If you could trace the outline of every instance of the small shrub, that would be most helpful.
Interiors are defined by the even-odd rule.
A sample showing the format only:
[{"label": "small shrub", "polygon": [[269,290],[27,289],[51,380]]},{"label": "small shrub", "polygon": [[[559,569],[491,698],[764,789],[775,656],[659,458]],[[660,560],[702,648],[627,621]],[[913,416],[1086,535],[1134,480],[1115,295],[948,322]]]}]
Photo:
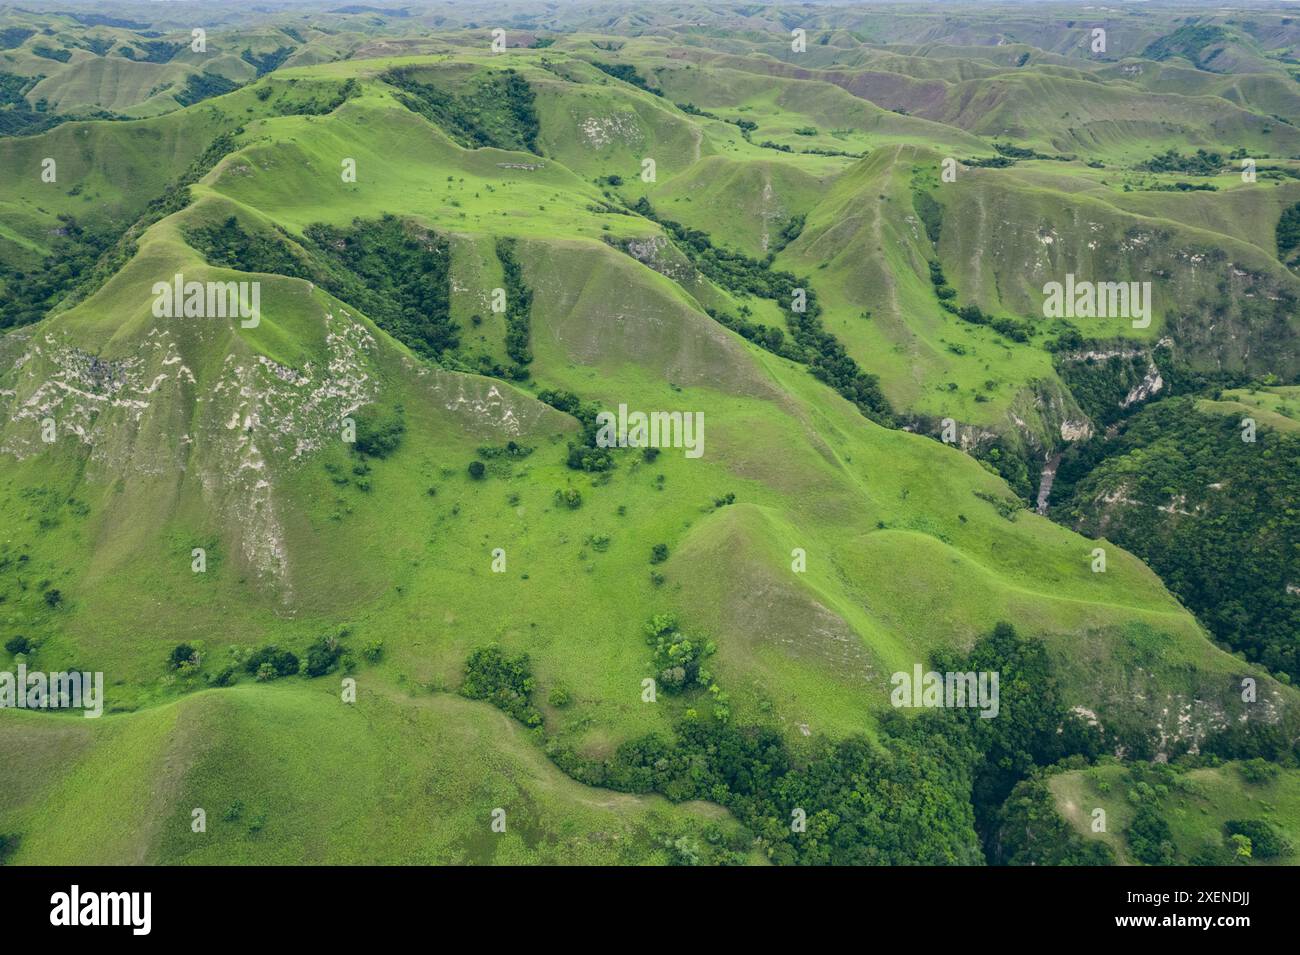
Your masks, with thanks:
[{"label": "small shrub", "polygon": [[308,677],[317,677],[325,675],[334,669],[343,653],[342,647],[332,638],[320,637],[308,649],[305,660],[304,669]]},{"label": "small shrub", "polygon": [[[274,645],[268,645],[250,655],[245,664],[247,672],[256,674],[259,680],[273,679],[279,676],[290,676],[299,672],[300,664],[298,657],[289,651],[282,651]],[[264,668],[269,668],[269,675],[264,675]]]},{"label": "small shrub", "polygon": [[507,655],[496,645],[475,649],[467,660],[465,679],[460,693],[471,699],[486,700],[530,727],[541,726],[542,716],[531,703],[531,694],[535,686],[527,654]]},{"label": "small shrub", "polygon": [[169,659],[169,664],[172,669],[180,669],[183,665],[198,661],[198,651],[188,643],[183,643],[176,646],[171,652]]},{"label": "small shrub", "polygon": [[1247,783],[1255,785],[1263,784],[1276,778],[1279,772],[1279,766],[1257,757],[1240,763],[1238,767],[1241,776]]},{"label": "small shrub", "polygon": [[1229,840],[1236,836],[1244,836],[1249,842],[1252,858],[1270,859],[1291,854],[1293,847],[1287,838],[1273,825],[1265,820],[1228,820],[1224,825],[1226,835]]},{"label": "small shrub", "polygon": [[29,654],[33,651],[33,646],[30,640],[26,636],[19,635],[11,638],[4,645],[5,650],[9,653],[14,655],[23,654]]}]

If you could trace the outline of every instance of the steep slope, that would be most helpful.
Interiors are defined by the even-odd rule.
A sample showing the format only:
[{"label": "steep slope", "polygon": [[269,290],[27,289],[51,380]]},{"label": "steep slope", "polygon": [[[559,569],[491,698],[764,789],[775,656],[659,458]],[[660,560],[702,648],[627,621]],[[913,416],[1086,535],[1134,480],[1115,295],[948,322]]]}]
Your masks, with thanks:
[{"label": "steep slope", "polygon": [[[35,665],[104,670],[111,690],[104,728],[44,731],[86,761],[41,793],[26,788],[0,809],[0,824],[21,830],[23,861],[84,857],[157,861],[665,861],[661,836],[717,852],[701,826],[717,809],[679,810],[581,789],[499,714],[445,695],[464,684],[467,658],[486,643],[528,656],[536,740],[572,771],[717,705],[736,723],[770,725],[798,754],[856,733],[881,734],[893,674],[970,647],[1000,620],[1044,641],[1069,705],[1086,709],[1104,729],[1107,750],[1146,737],[1157,754],[1195,746],[1228,724],[1291,720],[1296,691],[1216,647],[1150,569],[1130,554],[1029,513],[992,469],[926,436],[875,425],[808,353],[734,331],[717,315],[744,313],[795,338],[786,303],[730,285],[664,220],[675,218],[753,256],[736,267],[769,278],[774,267],[810,275],[825,326],[918,428],[955,415],[971,437],[1023,425],[1046,449],[1084,415],[1041,345],[954,318],[939,307],[928,261],[941,258],[962,301],[1022,316],[1035,281],[1064,267],[1120,269],[1115,253],[1087,248],[1085,222],[1124,236],[1146,219],[1080,190],[1062,197],[1033,176],[1013,187],[994,170],[963,169],[957,184],[937,185],[933,170],[954,138],[897,146],[906,117],[856,128],[868,157],[790,154],[752,143],[733,124],[682,109],[585,61],[552,49],[357,61],[284,69],[264,85],[144,123],[61,127],[52,137],[204,125],[194,151],[227,132],[229,150],[159,222],[146,221],[107,281],[61,312],[0,337],[0,511],[13,531],[0,550],[0,596]],[[667,610],[715,648],[715,684],[646,702],[644,681],[656,670],[642,627]],[[701,451],[591,448],[589,412],[620,407],[703,415]],[[62,823],[88,811],[87,779],[110,778],[116,797],[95,811],[112,827],[160,764],[159,828],[96,849]],[[281,677],[246,663],[267,643],[301,653],[325,636],[346,647],[362,693],[355,711],[335,702],[335,678]],[[258,315],[159,315],[158,294],[180,273],[185,281],[258,283]],[[1213,282],[1183,260],[1209,233],[1160,219],[1161,245],[1140,268],[1178,271],[1179,293],[1210,295]],[[1232,295],[1286,291],[1292,279],[1260,244],[1237,238],[1220,254],[1254,271]],[[1260,351],[1247,320],[1233,349],[1183,332],[1165,310],[1142,342],[1164,329],[1192,356],[1244,365]],[[186,831],[190,808],[211,803],[210,821],[238,800],[266,820],[251,833],[238,812],[200,845]],[[518,840],[464,835],[501,800],[525,817]],[[299,816],[302,780],[334,770],[355,784]],[[414,846],[374,832],[367,801],[429,836]],[[118,199],[127,218],[187,164],[178,152],[150,184]],[[276,108],[289,89],[349,90],[317,111]],[[27,761],[28,715],[5,714],[4,751]],[[794,82],[773,93],[772,117],[814,108]],[[935,242],[915,194],[935,191],[944,222]],[[1040,223],[1065,220],[1074,244],[1057,256]],[[1242,711],[1239,686],[1255,678],[1263,706]],[[645,151],[661,156],[658,182],[637,178]],[[109,181],[140,162],[135,152],[95,174]],[[40,208],[24,228],[33,243],[52,210]],[[198,655],[193,665],[167,663],[179,643]],[[403,783],[394,797],[374,787],[392,773]],[[26,183],[0,200],[35,204]],[[435,796],[456,806],[453,820],[432,811]],[[338,767],[356,749],[370,754],[360,767]],[[1259,361],[1290,362],[1287,342]],[[480,786],[464,767],[491,768]]]}]

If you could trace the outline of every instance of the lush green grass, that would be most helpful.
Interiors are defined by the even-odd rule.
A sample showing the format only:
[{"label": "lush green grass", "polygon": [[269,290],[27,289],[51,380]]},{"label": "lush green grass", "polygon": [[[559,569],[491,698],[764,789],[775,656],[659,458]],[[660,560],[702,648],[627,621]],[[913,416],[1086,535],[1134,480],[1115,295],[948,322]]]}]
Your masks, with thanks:
[{"label": "lush green grass", "polygon": [[[1295,693],[1219,649],[1135,557],[1020,509],[1005,483],[966,454],[931,439],[935,419],[955,417],[971,440],[1024,432],[1046,449],[1081,412],[1055,372],[1043,327],[1023,344],[941,310],[927,264],[940,258],[959,297],[1000,317],[1031,318],[1042,283],[1067,269],[1117,279],[1132,275],[1117,249],[1137,233],[1154,236],[1144,268],[1168,269],[1186,301],[1213,294],[1217,273],[1186,260],[1187,250],[1220,247],[1271,292],[1296,283],[1221,194],[1125,193],[1083,162],[1029,161],[1004,170],[963,167],[955,184],[937,180],[942,158],[992,154],[983,135],[1014,114],[1039,124],[1084,82],[1052,75],[999,79],[985,120],[962,90],[1000,68],[935,66],[903,87],[951,86],[925,120],[866,103],[849,68],[794,78],[774,59],[729,54],[681,57],[661,38],[606,52],[573,35],[555,47],[493,56],[477,41],[451,55],[375,56],[282,69],[248,89],[141,122],[68,124],[35,138],[0,141],[0,158],[34,174],[0,190],[8,258],[45,250],[59,213],[129,222],[219,134],[237,130],[236,149],[192,190],[192,204],[146,230],[130,260],[86,301],[0,339],[0,623],[37,641],[32,665],[105,671],[112,714],[99,722],[0,714],[0,751],[25,780],[0,806],[0,828],[23,835],[19,861],[668,862],[661,835],[699,841],[715,811],[592,792],[562,776],[527,734],[496,711],[455,698],[470,651],[490,642],[530,655],[546,734],[584,756],[604,757],[625,740],[668,729],[698,698],[641,699],[652,664],[640,627],[668,609],[717,645],[715,672],[738,722],[773,724],[790,742],[876,731],[894,673],[971,643],[1001,619],[1046,642],[1070,704],[1174,738],[1201,736],[1226,709],[1243,673],[1258,677],[1263,697],[1287,709]],[[229,220],[266,240],[397,214],[449,238],[451,314],[463,342],[442,368],[417,358],[356,308],[302,279],[210,266],[184,236]],[[710,307],[783,328],[783,305],[721,288],[697,273],[653,221],[618,209],[644,195],[660,213],[757,258],[796,215],[805,227],[772,264],[807,278],[824,310],[821,321],[923,434],[879,428],[799,365],[753,346],[706,315]],[[463,97],[508,64],[535,92],[539,150],[463,147],[457,136],[404,105],[382,75],[403,66]],[[704,456],[616,451],[613,471],[597,476],[564,465],[578,423],[535,399],[541,389],[566,389],[601,407],[704,412]],[[337,703],[338,676],[204,689],[240,653],[272,642],[299,653],[324,634],[353,650],[382,640],[382,658],[360,665],[358,706]],[[180,271],[188,278],[261,282],[261,324],[153,318],[151,286]],[[505,321],[490,305],[504,278],[494,243],[511,236],[532,298],[530,378],[512,383],[462,373],[480,356],[504,362]],[[1175,134],[1122,126],[1110,93],[1095,105],[1097,156],[1147,158]],[[345,417],[402,419],[402,440],[388,455],[364,457],[340,438]],[[1149,342],[1172,331],[1160,299],[1150,330],[1100,322],[1084,334]],[[1273,360],[1177,329],[1204,363]],[[1242,109],[1159,93],[1204,123]],[[200,649],[199,676],[170,671],[167,654],[181,641]],[[916,192],[931,193],[945,220],[935,244],[917,213]],[[589,60],[632,64],[660,96],[599,71]],[[863,160],[762,148],[763,141],[867,153]],[[359,89],[329,113],[301,112],[351,81]],[[65,158],[48,193],[34,173],[51,149]],[[1269,187],[1249,215],[1281,214],[1284,187]],[[485,827],[495,805],[522,821],[499,838]],[[1084,148],[1027,131],[1016,139],[1045,149]],[[187,829],[195,805],[209,809],[207,841]],[[38,438],[45,414],[61,428],[53,448]],[[123,821],[142,804],[153,807],[144,829]],[[1090,570],[1095,546],[1108,549],[1106,574]],[[192,548],[207,550],[207,572],[191,572]],[[656,160],[655,182],[641,181],[642,159]],[[727,118],[757,122],[748,141]],[[532,454],[491,454],[512,440]],[[514,130],[493,113],[478,128]]]},{"label": "lush green grass", "polygon": [[[253,686],[206,692],[138,714],[93,720],[17,714],[3,722],[4,748],[13,776],[32,782],[8,788],[0,805],[0,830],[24,833],[15,863],[72,864],[377,864],[575,864],[658,863],[678,860],[664,842],[679,840],[710,861],[738,828],[725,812],[704,804],[671,805],[656,797],[635,797],[581,786],[565,777],[527,737],[526,731],[489,706],[446,695],[413,695],[361,676],[355,706],[341,702],[337,677],[308,686]],[[495,809],[505,809],[505,832],[492,831]],[[195,808],[206,813],[206,832],[194,832]]]},{"label": "lush green grass", "polygon": [[[1183,864],[1208,845],[1223,845],[1225,821],[1237,819],[1266,820],[1281,830],[1293,844],[1300,844],[1300,776],[1293,770],[1285,770],[1265,782],[1247,782],[1238,763],[1229,763],[1219,767],[1192,769],[1175,777],[1178,782],[1161,801],[1160,816],[1166,821]],[[1120,864],[1134,864],[1124,832],[1132,822],[1136,808],[1126,796],[1125,767],[1114,764],[1055,775],[1048,781],[1059,813],[1085,840],[1098,839],[1112,847]],[[1105,832],[1092,832],[1094,809],[1105,810]],[[1293,854],[1270,861],[1274,864],[1296,864]],[[1266,860],[1253,859],[1251,864],[1264,864]]]},{"label": "lush green grass", "polygon": [[1205,400],[1198,402],[1198,408],[1211,412],[1237,413],[1255,417],[1259,425],[1287,432],[1300,431],[1300,388],[1293,386],[1225,390],[1218,401]]}]

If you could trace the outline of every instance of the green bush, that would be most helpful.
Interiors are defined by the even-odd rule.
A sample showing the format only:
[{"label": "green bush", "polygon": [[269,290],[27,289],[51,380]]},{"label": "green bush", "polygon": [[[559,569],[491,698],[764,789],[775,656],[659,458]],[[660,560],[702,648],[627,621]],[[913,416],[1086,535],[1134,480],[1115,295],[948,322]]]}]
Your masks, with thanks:
[{"label": "green bush", "polygon": [[1250,840],[1251,858],[1270,859],[1291,854],[1293,846],[1283,833],[1266,820],[1237,820],[1224,822],[1225,837],[1229,840],[1236,835],[1244,836]]},{"label": "green bush", "polygon": [[257,674],[259,679],[273,679],[277,677],[290,676],[299,672],[300,662],[297,656],[291,652],[280,650],[276,645],[267,645],[249,656],[245,663],[246,672]]},{"label": "green bush", "polygon": [[507,655],[496,645],[474,649],[466,663],[465,678],[460,692],[468,698],[487,701],[530,727],[541,726],[542,716],[531,702],[531,695],[535,687],[527,654]]},{"label": "green bush", "polygon": [[21,635],[17,635],[8,640],[4,645],[5,650],[12,655],[25,654],[29,654],[33,651],[33,646],[30,640],[26,637]]},{"label": "green bush", "polygon": [[169,656],[169,664],[172,669],[178,669],[184,665],[198,659],[198,652],[194,647],[187,643],[183,643],[176,646],[171,652]]},{"label": "green bush", "polygon": [[325,637],[319,637],[307,650],[303,669],[308,677],[319,677],[327,674],[336,667],[340,658],[343,654],[343,649],[333,638]]}]

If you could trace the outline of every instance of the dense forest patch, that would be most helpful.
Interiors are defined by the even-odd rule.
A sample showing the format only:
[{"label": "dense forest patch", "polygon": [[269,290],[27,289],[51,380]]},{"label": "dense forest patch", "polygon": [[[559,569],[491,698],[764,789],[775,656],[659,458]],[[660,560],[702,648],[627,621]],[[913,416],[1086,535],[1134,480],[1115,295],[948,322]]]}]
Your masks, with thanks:
[{"label": "dense forest patch", "polygon": [[516,70],[491,71],[471,82],[467,91],[457,94],[426,81],[427,74],[413,67],[388,70],[380,78],[399,90],[398,99],[405,106],[441,128],[457,143],[466,148],[490,147],[531,152],[540,155],[537,140],[540,129],[534,106],[535,97],[527,81]]}]

